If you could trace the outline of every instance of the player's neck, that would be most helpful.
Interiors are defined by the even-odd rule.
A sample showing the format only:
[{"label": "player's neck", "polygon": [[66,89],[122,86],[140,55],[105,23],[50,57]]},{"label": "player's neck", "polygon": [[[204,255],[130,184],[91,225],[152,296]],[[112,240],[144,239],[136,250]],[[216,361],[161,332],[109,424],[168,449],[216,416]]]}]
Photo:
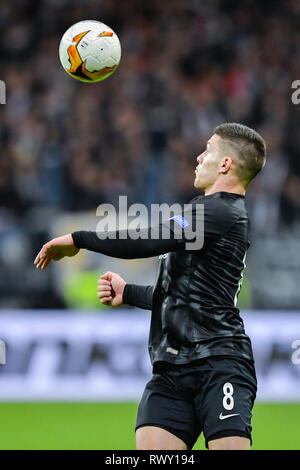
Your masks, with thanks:
[{"label": "player's neck", "polygon": [[238,183],[227,182],[229,183],[222,181],[216,181],[213,185],[209,187],[204,189],[204,191],[205,195],[209,195],[218,192],[225,192],[243,195],[245,195],[246,191],[244,187],[244,186],[237,182]]}]

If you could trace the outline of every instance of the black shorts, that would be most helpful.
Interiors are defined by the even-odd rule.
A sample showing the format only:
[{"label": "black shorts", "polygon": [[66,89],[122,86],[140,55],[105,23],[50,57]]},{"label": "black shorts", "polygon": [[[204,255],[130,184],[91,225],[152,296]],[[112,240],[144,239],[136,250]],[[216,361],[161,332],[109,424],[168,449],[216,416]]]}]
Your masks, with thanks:
[{"label": "black shorts", "polygon": [[203,432],[207,449],[210,440],[228,436],[242,436],[251,439],[251,412],[256,395],[257,383],[254,363],[240,358],[224,356],[213,356],[183,365],[173,365],[161,362],[154,364],[152,379],[146,385],[138,410],[136,429],[143,426],[156,426],[167,430],[185,442],[188,449],[192,449],[202,431]]}]

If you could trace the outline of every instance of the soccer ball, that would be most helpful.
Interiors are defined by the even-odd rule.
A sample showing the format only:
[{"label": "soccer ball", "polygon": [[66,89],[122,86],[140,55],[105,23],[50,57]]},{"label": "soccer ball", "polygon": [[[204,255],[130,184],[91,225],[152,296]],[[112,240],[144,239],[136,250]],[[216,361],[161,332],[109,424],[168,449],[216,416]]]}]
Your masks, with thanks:
[{"label": "soccer ball", "polygon": [[59,46],[59,55],[61,63],[66,72],[74,78],[81,81],[91,83],[102,81],[114,73],[118,66],[121,58],[121,49],[120,42],[115,32],[109,27],[101,22],[93,20],[85,20],[77,23],[72,26],[64,33]]}]

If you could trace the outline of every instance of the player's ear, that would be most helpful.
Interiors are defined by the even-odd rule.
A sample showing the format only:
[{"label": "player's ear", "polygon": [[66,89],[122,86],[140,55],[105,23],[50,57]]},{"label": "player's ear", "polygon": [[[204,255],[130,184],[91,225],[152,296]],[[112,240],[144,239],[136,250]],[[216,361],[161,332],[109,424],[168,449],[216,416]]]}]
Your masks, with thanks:
[{"label": "player's ear", "polygon": [[233,162],[232,158],[228,156],[227,156],[222,159],[222,160],[220,168],[220,173],[227,173],[231,167]]}]

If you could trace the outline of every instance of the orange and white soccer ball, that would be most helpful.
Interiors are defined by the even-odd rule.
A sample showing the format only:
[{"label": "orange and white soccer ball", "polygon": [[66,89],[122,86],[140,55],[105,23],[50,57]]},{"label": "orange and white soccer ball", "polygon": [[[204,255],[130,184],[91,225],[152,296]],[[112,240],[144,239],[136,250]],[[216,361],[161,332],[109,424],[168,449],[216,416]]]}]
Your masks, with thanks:
[{"label": "orange and white soccer ball", "polygon": [[85,20],[77,23],[72,26],[64,33],[59,46],[59,55],[62,66],[69,75],[78,80],[85,82],[92,83],[104,80],[114,73],[118,66],[121,58],[121,46],[117,35],[110,27],[101,22],[93,20]]}]

